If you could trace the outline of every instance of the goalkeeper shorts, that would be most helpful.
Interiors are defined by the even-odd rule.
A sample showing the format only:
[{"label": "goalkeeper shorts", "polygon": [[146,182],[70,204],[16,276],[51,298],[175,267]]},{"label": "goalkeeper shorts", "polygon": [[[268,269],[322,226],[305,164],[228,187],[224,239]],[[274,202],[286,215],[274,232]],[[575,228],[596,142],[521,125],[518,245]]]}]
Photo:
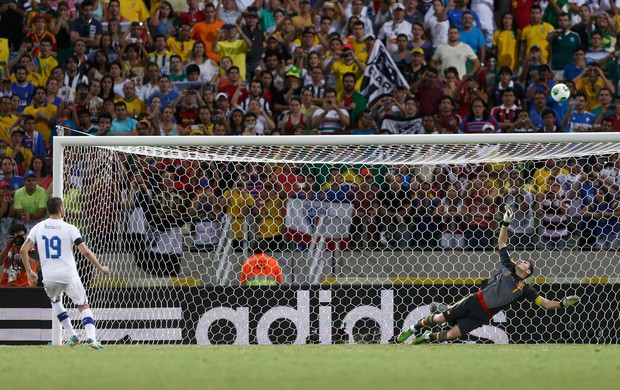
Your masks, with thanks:
[{"label": "goalkeeper shorts", "polygon": [[491,318],[484,309],[475,294],[472,295],[462,300],[442,313],[449,324],[453,326],[458,325],[462,337],[474,330],[489,322]]}]

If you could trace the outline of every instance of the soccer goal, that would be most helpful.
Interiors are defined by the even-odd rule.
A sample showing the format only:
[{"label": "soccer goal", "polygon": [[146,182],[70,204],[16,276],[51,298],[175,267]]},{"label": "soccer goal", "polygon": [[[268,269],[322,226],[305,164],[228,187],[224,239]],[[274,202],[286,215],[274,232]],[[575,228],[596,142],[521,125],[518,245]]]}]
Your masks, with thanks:
[{"label": "soccer goal", "polygon": [[[472,293],[500,268],[497,246],[499,222],[506,206],[515,212],[509,236],[513,257],[533,260],[536,274],[529,281],[541,295],[554,300],[573,293],[583,297],[580,306],[548,312],[525,300],[497,314],[490,324],[474,331],[466,341],[504,343],[617,343],[620,329],[619,285],[620,211],[620,133],[585,133],[581,134],[524,134],[256,137],[56,137],[54,141],[54,193],[65,199],[66,220],[80,228],[88,244],[112,270],[108,278],[93,274],[82,259],[77,259],[97,321],[99,339],[104,343],[219,344],[316,343],[389,343],[402,329]],[[277,259],[279,270],[258,261],[246,268],[241,265],[257,251]],[[54,330],[54,343],[60,343],[60,333]]]}]

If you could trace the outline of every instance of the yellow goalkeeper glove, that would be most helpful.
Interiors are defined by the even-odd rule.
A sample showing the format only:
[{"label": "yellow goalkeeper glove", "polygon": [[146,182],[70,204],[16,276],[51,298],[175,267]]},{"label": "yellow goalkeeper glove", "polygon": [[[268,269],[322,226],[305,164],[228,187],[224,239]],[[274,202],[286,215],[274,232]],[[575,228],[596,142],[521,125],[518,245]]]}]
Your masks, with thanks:
[{"label": "yellow goalkeeper glove", "polygon": [[560,306],[564,308],[564,307],[568,307],[576,304],[580,302],[580,297],[575,295],[571,296],[569,296],[564,298],[560,303]]}]

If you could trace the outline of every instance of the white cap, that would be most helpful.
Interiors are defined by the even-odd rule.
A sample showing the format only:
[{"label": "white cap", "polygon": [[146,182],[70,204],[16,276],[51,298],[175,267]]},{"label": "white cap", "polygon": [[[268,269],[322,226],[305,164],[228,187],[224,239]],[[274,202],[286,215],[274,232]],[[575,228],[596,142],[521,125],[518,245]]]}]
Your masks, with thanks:
[{"label": "white cap", "polygon": [[490,123],[485,123],[487,124],[483,125],[482,130],[484,132],[495,132],[496,130],[494,126]]}]

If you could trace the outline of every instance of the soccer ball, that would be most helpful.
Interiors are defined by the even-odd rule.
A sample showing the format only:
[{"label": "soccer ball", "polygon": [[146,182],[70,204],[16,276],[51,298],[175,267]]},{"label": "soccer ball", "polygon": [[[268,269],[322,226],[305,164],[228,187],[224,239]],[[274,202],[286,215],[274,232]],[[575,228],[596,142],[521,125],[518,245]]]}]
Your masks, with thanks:
[{"label": "soccer ball", "polygon": [[559,83],[555,85],[554,86],[551,91],[551,97],[557,102],[563,102],[567,100],[570,96],[570,90],[565,84]]}]

